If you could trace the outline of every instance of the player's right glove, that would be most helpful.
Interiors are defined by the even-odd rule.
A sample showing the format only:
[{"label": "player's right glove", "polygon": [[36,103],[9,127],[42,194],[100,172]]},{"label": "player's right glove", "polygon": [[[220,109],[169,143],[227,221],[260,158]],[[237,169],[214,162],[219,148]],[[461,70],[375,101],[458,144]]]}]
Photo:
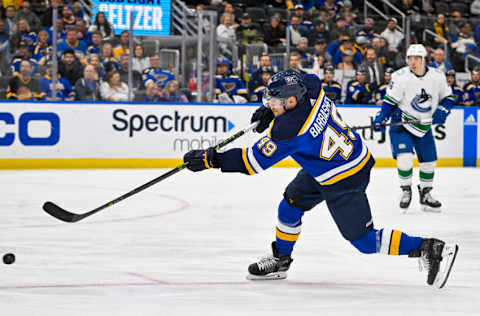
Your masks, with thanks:
[{"label": "player's right glove", "polygon": [[385,130],[385,123],[388,119],[389,118],[385,116],[383,111],[379,111],[376,116],[372,123],[374,131],[380,132],[384,132]]},{"label": "player's right glove", "polygon": [[255,132],[260,133],[261,133],[267,129],[270,123],[274,118],[274,115],[270,108],[266,107],[262,105],[254,112],[251,118],[251,123],[258,121],[259,121],[259,123],[255,129]]},{"label": "player's right glove", "polygon": [[196,172],[211,168],[220,168],[219,163],[217,157],[217,153],[214,147],[211,147],[206,150],[192,150],[188,152],[184,155],[184,163],[188,163],[186,167],[190,170]]}]

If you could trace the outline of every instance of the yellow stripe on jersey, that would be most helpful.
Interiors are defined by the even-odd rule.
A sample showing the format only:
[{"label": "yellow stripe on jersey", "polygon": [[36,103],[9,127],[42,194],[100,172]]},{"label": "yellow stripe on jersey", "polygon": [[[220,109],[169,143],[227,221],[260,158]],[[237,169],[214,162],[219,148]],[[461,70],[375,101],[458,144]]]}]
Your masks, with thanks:
[{"label": "yellow stripe on jersey", "polygon": [[344,179],[356,173],[361,170],[368,161],[369,160],[371,155],[370,151],[368,151],[368,152],[364,159],[355,167],[345,172],[341,173],[330,179],[326,181],[322,182],[319,183],[322,185],[329,185],[335,183]]},{"label": "yellow stripe on jersey", "polygon": [[242,158],[244,162],[246,168],[249,174],[250,175],[256,174],[255,173],[253,169],[249,163],[247,158],[246,151],[248,149],[242,148]]},{"label": "yellow stripe on jersey", "polygon": [[296,234],[290,234],[281,232],[277,227],[276,229],[276,237],[282,240],[289,241],[297,241],[300,233]]},{"label": "yellow stripe on jersey", "polygon": [[298,136],[303,134],[313,122],[313,121],[315,118],[317,113],[321,106],[321,104],[320,100],[323,98],[324,94],[324,90],[322,89],[320,94],[317,99],[313,107],[313,108],[304,124],[297,135]]},{"label": "yellow stripe on jersey", "polygon": [[272,121],[269,128],[268,133],[268,137],[271,138],[272,138],[271,134],[275,121],[276,120],[272,120]]},{"label": "yellow stripe on jersey", "polygon": [[401,238],[402,232],[397,230],[393,230],[391,238],[389,253],[389,255],[398,255],[399,253],[400,242]]}]

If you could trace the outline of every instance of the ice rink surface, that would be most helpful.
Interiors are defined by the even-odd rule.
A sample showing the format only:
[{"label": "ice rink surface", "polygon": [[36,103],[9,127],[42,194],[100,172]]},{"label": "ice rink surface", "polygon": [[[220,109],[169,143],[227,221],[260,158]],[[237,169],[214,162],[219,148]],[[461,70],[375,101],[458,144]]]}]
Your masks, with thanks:
[{"label": "ice rink surface", "polygon": [[[165,170],[0,171],[0,253],[15,252],[17,259],[13,265],[0,264],[0,309],[2,315],[62,315],[329,315],[480,315],[480,169],[457,169],[439,168],[436,173],[433,195],[445,204],[441,214],[424,213],[419,210],[417,190],[409,211],[403,215],[398,207],[399,189],[395,169],[374,169],[368,191],[376,227],[396,228],[412,235],[435,237],[459,244],[460,250],[447,286],[440,291],[425,284],[426,275],[418,270],[417,260],[404,257],[361,254],[341,237],[325,205],[318,206],[304,216],[302,233],[293,255],[294,260],[287,280],[251,282],[245,279],[248,265],[259,257],[270,252],[270,243],[273,239],[277,208],[285,187],[298,170],[294,169],[273,169],[254,176],[223,174],[215,170],[195,174],[184,171],[108,209],[77,223],[63,223],[43,212],[41,206],[48,199],[70,210],[82,213],[94,208],[162,174]],[[418,170],[415,170],[414,184],[418,181]]]}]

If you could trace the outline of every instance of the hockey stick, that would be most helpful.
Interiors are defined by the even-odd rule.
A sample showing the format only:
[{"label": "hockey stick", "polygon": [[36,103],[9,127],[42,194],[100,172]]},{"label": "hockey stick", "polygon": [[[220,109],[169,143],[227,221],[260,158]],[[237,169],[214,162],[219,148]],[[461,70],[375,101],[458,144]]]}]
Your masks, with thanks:
[{"label": "hockey stick", "polygon": [[[408,124],[423,123],[427,123],[426,121],[416,120],[412,120],[411,121],[407,121],[384,123],[381,125],[385,127],[390,126],[399,126]],[[374,129],[374,126],[372,121],[372,124],[363,126],[353,126],[352,129],[354,130],[373,129]]]},{"label": "hockey stick", "polygon": [[[43,210],[52,216],[62,221],[71,223],[79,221],[101,211],[102,210],[114,205],[123,200],[142,191],[167,178],[186,168],[188,163],[184,163],[160,176],[118,197],[113,200],[86,213],[78,214],[70,212],[49,201],[44,203]],[[218,150],[223,147],[239,138],[255,128],[258,124],[258,122],[254,122],[247,127],[239,131],[221,142],[214,148]]]}]

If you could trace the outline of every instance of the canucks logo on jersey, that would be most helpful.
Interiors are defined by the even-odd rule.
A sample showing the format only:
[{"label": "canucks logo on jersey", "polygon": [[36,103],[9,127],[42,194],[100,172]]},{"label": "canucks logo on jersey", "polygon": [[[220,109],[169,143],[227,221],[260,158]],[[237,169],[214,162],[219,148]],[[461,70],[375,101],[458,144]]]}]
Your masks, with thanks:
[{"label": "canucks logo on jersey", "polygon": [[422,87],[420,95],[417,94],[412,100],[411,103],[412,108],[419,112],[423,113],[431,111],[432,107],[432,96],[425,91]]}]

